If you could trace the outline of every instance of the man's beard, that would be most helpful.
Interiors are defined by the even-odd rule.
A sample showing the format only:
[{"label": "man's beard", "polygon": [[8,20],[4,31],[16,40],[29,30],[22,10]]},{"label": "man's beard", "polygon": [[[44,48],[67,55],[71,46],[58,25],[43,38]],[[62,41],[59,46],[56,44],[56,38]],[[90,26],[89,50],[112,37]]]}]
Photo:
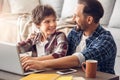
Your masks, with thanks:
[{"label": "man's beard", "polygon": [[74,23],[75,25],[76,23],[75,30],[77,31],[81,31],[82,30],[80,24],[79,26],[75,20]]},{"label": "man's beard", "polygon": [[81,28],[81,26],[77,24],[75,27],[75,30],[78,31],[83,31]]}]

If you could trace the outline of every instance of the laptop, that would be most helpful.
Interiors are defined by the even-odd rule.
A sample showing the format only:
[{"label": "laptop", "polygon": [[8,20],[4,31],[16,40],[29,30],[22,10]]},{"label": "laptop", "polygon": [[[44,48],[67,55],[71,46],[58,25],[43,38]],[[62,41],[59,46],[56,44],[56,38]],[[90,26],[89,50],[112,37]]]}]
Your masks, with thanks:
[{"label": "laptop", "polygon": [[25,72],[22,67],[20,60],[20,56],[17,50],[17,48],[16,44],[9,43],[5,42],[0,42],[0,70],[2,70],[14,73],[18,74],[23,75],[31,74],[32,73],[46,71],[44,70],[33,70],[27,71]]}]

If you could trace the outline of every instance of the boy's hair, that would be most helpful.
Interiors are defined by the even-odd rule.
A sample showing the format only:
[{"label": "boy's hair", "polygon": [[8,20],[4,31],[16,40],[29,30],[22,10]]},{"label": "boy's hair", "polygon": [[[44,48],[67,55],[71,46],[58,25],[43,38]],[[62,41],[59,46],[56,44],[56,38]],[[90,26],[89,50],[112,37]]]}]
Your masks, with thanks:
[{"label": "boy's hair", "polygon": [[104,13],[104,10],[101,4],[98,0],[78,0],[78,4],[82,4],[86,6],[84,7],[83,12],[84,15],[89,15],[93,17],[94,18],[94,22],[97,23],[99,22],[100,18],[102,18]]},{"label": "boy's hair", "polygon": [[51,15],[55,16],[56,19],[56,14],[53,8],[49,5],[38,5],[37,7],[32,10],[32,21],[37,25],[39,25],[44,19],[46,17]]}]

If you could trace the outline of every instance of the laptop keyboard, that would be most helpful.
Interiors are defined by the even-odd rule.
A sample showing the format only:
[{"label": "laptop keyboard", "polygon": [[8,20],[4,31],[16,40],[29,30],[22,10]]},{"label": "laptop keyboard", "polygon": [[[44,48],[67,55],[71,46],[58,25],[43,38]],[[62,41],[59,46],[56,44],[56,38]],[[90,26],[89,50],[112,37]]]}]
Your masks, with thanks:
[{"label": "laptop keyboard", "polygon": [[34,72],[36,70],[29,70],[25,71],[24,69],[24,73]]},{"label": "laptop keyboard", "polygon": [[36,72],[34,73],[40,72],[44,72],[46,70],[33,70],[35,69],[31,70],[24,71],[24,73],[31,73]]}]

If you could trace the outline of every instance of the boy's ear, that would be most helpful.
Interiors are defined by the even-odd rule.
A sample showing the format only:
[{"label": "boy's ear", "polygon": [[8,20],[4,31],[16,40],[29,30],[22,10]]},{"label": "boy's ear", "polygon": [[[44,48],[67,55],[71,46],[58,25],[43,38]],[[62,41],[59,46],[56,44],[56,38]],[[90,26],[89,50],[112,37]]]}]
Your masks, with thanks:
[{"label": "boy's ear", "polygon": [[93,21],[93,17],[92,16],[88,16],[87,19],[88,24],[91,24]]},{"label": "boy's ear", "polygon": [[40,29],[40,24],[35,26],[38,27],[36,28]]}]

